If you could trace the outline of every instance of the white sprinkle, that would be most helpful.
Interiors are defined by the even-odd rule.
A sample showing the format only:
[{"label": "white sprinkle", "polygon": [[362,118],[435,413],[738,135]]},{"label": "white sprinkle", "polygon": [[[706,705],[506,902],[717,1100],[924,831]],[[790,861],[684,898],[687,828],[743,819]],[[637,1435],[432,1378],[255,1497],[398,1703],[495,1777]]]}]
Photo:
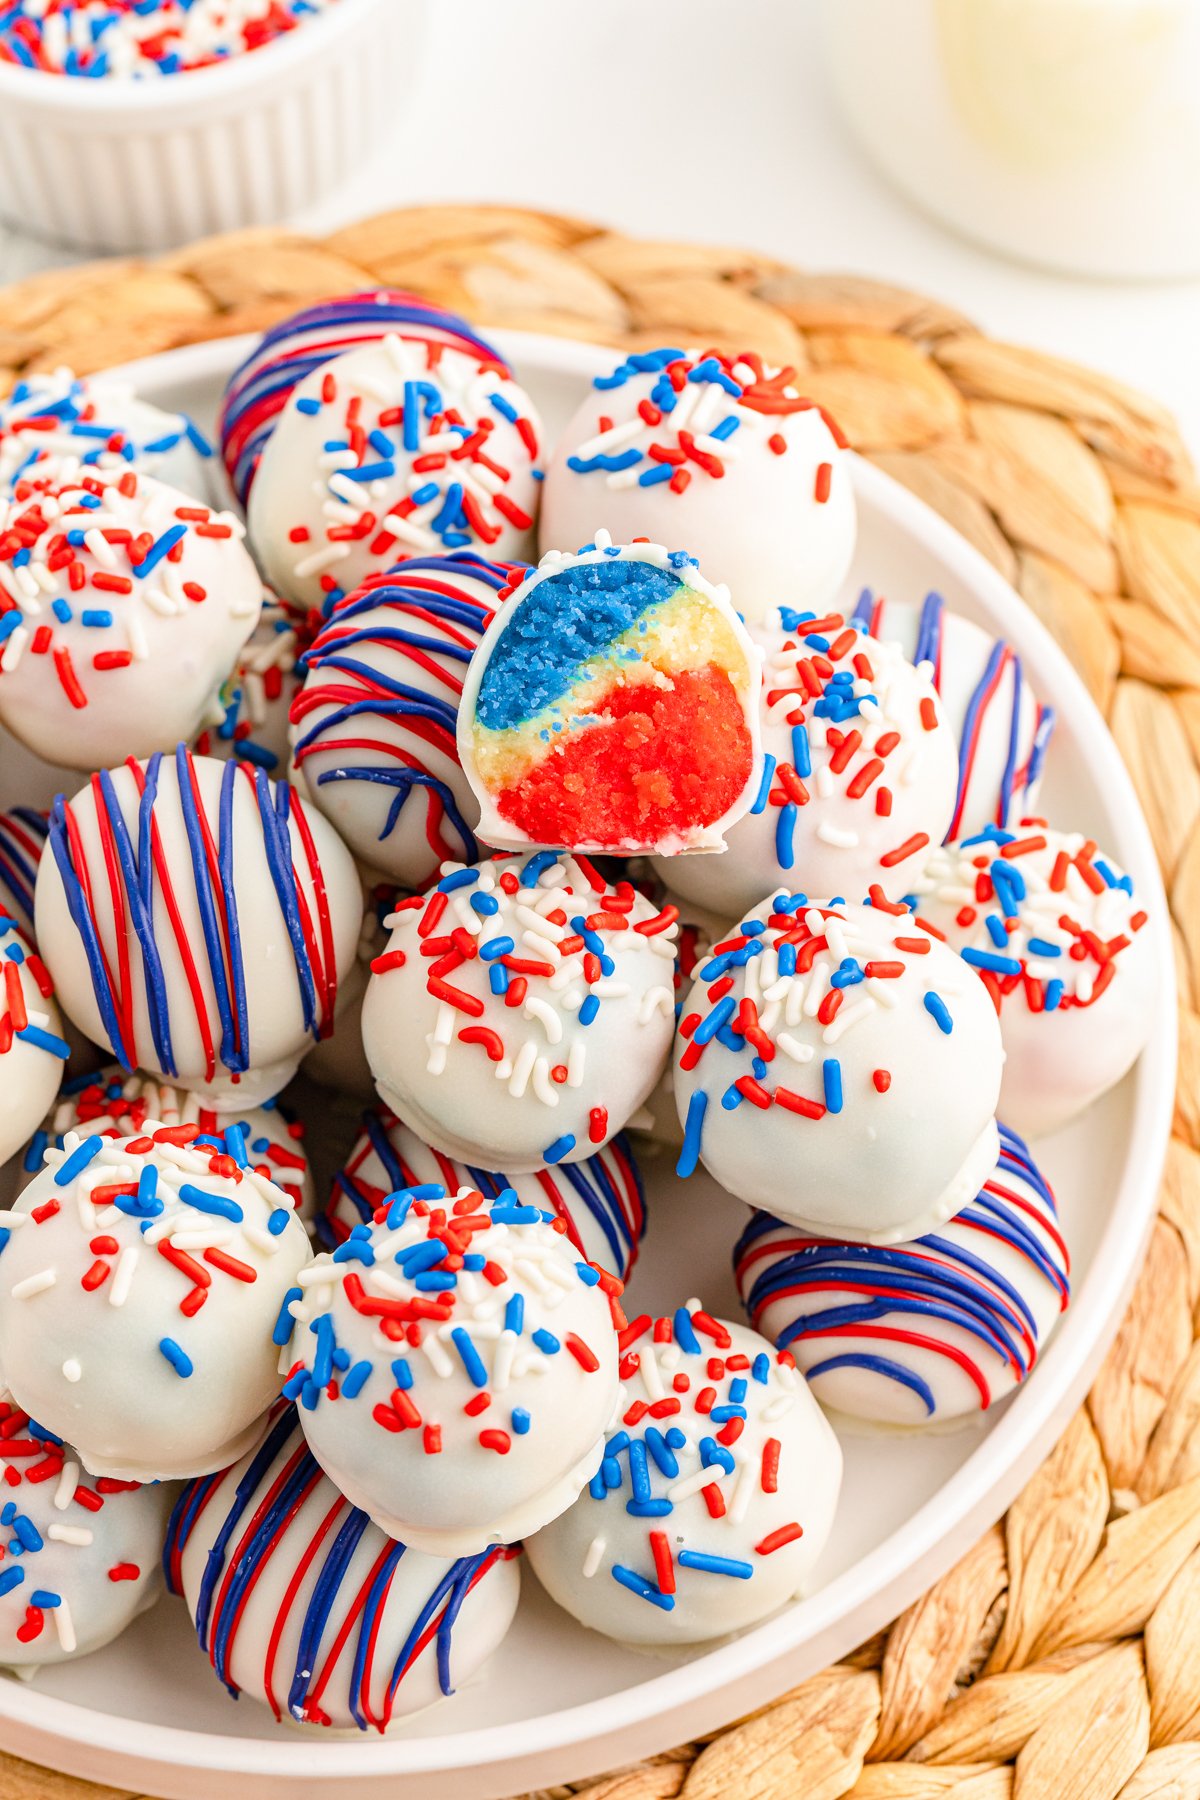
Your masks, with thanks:
[{"label": "white sprinkle", "polygon": [[81,1472],[78,1464],[70,1461],[65,1461],[54,1491],[53,1503],[56,1510],[61,1511],[72,1503]]},{"label": "white sprinkle", "polygon": [[118,1307],[123,1305],[129,1294],[134,1272],[139,1256],[139,1248],[133,1244],[122,1250],[115,1266],[114,1274],[109,1286],[109,1304]]},{"label": "white sprinkle", "polygon": [[89,1547],[94,1541],[94,1533],[86,1527],[53,1523],[47,1527],[46,1536],[51,1540],[78,1547]]},{"label": "white sprinkle", "polygon": [[54,1286],[56,1282],[56,1271],[52,1268],[47,1268],[18,1282],[11,1290],[11,1299],[25,1299],[33,1296]]},{"label": "white sprinkle", "polygon": [[600,1565],[606,1549],[606,1541],[604,1537],[599,1536],[593,1539],[587,1550],[582,1569],[582,1573],[585,1578],[590,1578],[594,1576]]},{"label": "white sprinkle", "polygon": [[69,1358],[62,1366],[62,1374],[69,1383],[75,1384],[81,1379],[82,1371],[80,1362],[75,1358]]}]

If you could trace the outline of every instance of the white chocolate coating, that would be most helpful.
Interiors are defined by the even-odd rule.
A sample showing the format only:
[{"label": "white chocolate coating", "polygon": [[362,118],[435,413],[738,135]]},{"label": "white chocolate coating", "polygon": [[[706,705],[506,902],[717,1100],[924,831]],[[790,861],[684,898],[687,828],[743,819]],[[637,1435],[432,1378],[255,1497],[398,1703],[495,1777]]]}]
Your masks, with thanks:
[{"label": "white chocolate coating", "polygon": [[699,1158],[728,1192],[814,1234],[888,1245],[924,1234],[974,1198],[995,1165],[998,1145],[995,1117],[1003,1057],[999,1027],[989,998],[962,963],[903,907],[809,908],[800,896],[775,895],[740,928],[731,948],[703,963],[684,1006],[675,1056],[675,1100],[686,1132],[679,1172],[690,1173]]},{"label": "white chocolate coating", "polygon": [[91,1478],[82,1468],[75,1450],[41,1437],[20,1410],[2,1402],[0,1412],[6,1435],[0,1445],[0,1550],[0,1666],[27,1671],[91,1653],[115,1639],[162,1591],[161,1556],[174,1490],[166,1485],[125,1486]]},{"label": "white chocolate coating", "polygon": [[931,856],[916,886],[921,913],[975,969],[996,1007],[1006,1058],[999,1111],[1020,1133],[1037,1137],[1061,1128],[1122,1079],[1144,1048],[1154,1015],[1157,981],[1153,940],[1131,878],[1080,833],[1063,832],[1029,820],[1018,829],[946,846]]},{"label": "white chocolate coating", "polygon": [[[4,641],[0,656],[0,721],[42,760],[87,771],[171,748],[221,716],[216,694],[259,618],[263,587],[243,540],[243,526],[229,514],[220,514],[151,476],[51,460],[24,479],[0,510],[0,577],[17,606],[3,615]],[[23,567],[11,561],[20,546],[30,550]]]},{"label": "white chocolate coating", "polygon": [[392,1536],[434,1555],[466,1555],[525,1537],[569,1506],[599,1465],[602,1438],[618,1399],[617,1340],[610,1300],[621,1284],[588,1267],[547,1210],[515,1204],[508,1194],[491,1203],[469,1189],[452,1199],[437,1185],[400,1191],[382,1223],[358,1227],[333,1255],[318,1256],[290,1308],[295,1324],[283,1393],[300,1401],[300,1421],[313,1453],[344,1494]]},{"label": "white chocolate coating", "polygon": [[[178,1126],[162,1137],[151,1122],[146,1137],[125,1142],[70,1134],[1,1220],[9,1236],[0,1255],[0,1366],[16,1404],[76,1449],[92,1474],[144,1481],[193,1476],[223,1467],[242,1453],[277,1391],[275,1329],[295,1277],[312,1259],[307,1237],[289,1196],[251,1168],[240,1169],[217,1153],[170,1141],[188,1135]],[[95,1189],[124,1189],[124,1196],[95,1201]]]},{"label": "white chocolate coating", "polygon": [[[481,359],[449,345],[433,345],[423,338],[391,334],[315,368],[292,392],[262,452],[248,502],[249,535],[271,586],[290,599],[314,609],[409,555],[430,555],[465,547],[508,560],[521,560],[530,544],[539,486],[534,474],[542,428],[528,397],[512,379]],[[401,417],[407,396],[420,411],[412,449]],[[356,475],[359,468],[376,471],[369,480]],[[350,442],[360,426],[366,437]]]},{"label": "white chocolate coating", "polygon": [[621,1641],[649,1647],[697,1644],[756,1624],[807,1588],[833,1523],[843,1470],[839,1443],[789,1356],[743,1325],[711,1319],[694,1300],[670,1319],[671,1341],[660,1341],[647,1319],[622,1356],[623,1409],[609,1436],[601,1470],[571,1508],[527,1541],[526,1551],[535,1573],[553,1598],[584,1625]]},{"label": "white chocolate coating", "polygon": [[[64,1008],[89,1039],[107,1046],[125,1068],[145,1070],[197,1093],[218,1111],[242,1111],[276,1095],[293,1075],[306,1049],[332,1026],[338,981],[352,965],[362,914],[361,888],[352,857],[323,818],[305,808],[298,794],[246,766],[189,756],[181,749],[174,758],[118,768],[55,810],[50,847],[41,862],[36,897],[37,936],[48,964],[57,974]],[[151,916],[135,904],[125,870],[115,908],[106,875],[105,842],[123,819],[133,855],[152,862]],[[159,855],[139,848],[138,824],[142,782],[150,793]],[[93,905],[80,890],[80,869],[88,875]],[[66,886],[60,856],[71,874]]]},{"label": "white chocolate coating", "polygon": [[16,1154],[52,1102],[63,1077],[70,1048],[63,1036],[64,1027],[48,973],[16,926],[0,916],[0,975],[5,985],[0,993],[0,1165]]},{"label": "white chocolate coating", "polygon": [[[728,359],[695,352],[654,351],[632,354],[581,403],[549,460],[538,537],[543,550],[588,542],[603,527],[619,544],[637,537],[685,546],[712,580],[726,583],[746,620],[761,620],[779,604],[820,612],[833,600],[850,564],[856,533],[856,512],[849,465],[840,437],[820,409],[803,399],[803,375],[765,369],[755,357]],[[667,360],[679,371],[678,387],[662,369]],[[655,460],[652,445],[672,461]]]},{"label": "white chocolate coating", "polygon": [[793,1356],[821,1404],[847,1415],[888,1425],[915,1428],[976,1417],[1027,1379],[1069,1299],[1069,1258],[1053,1195],[1023,1142],[1001,1124],[1001,1151],[995,1168],[975,1199],[930,1235],[883,1251],[866,1245],[811,1238],[761,1212],[751,1220],[733,1255],[743,1303],[757,1329]]},{"label": "white chocolate coating", "polygon": [[226,1685],[271,1708],[277,1718],[336,1730],[380,1730],[427,1707],[474,1678],[505,1637],[515,1614],[520,1587],[519,1560],[504,1548],[456,1563],[395,1543],[339,1494],[309,1453],[290,1407],[272,1421],[263,1439],[214,1484],[198,1483],[184,1493],[172,1519],[168,1547],[171,1587],[184,1596],[200,1641]]},{"label": "white chocolate coating", "polygon": [[498,857],[471,870],[448,864],[433,895],[403,903],[392,916],[389,946],[376,963],[363,1006],[363,1041],[380,1096],[427,1144],[463,1161],[516,1174],[594,1154],[644,1104],[669,1056],[673,1029],[674,926],[626,882],[611,889],[592,867],[562,853],[541,852],[528,857]]},{"label": "white chocolate coating", "polygon": [[135,468],[200,500],[209,499],[211,448],[185,415],[169,413],[137,396],[131,386],[105,374],[80,377],[64,366],[55,370],[26,373],[0,405],[0,488],[7,489],[36,463],[54,457],[72,457],[89,467]]}]

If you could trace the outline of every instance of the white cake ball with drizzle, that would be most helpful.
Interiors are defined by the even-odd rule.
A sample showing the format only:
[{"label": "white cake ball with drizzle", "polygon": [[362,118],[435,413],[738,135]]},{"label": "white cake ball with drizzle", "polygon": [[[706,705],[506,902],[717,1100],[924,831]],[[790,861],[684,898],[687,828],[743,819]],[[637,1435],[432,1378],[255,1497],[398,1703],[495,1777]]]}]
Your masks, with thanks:
[{"label": "white cake ball with drizzle", "polygon": [[158,1127],[148,1121],[145,1136],[121,1141],[69,1133],[61,1149],[48,1148],[43,1170],[1,1218],[5,1239],[0,1257],[0,1366],[16,1404],[74,1447],[91,1473],[144,1481],[196,1475],[224,1466],[243,1452],[277,1391],[275,1329],[284,1300],[312,1254],[292,1199],[248,1161],[240,1132],[230,1130],[221,1149],[200,1145],[197,1126]]},{"label": "white cake ball with drizzle", "polygon": [[868,906],[820,906],[781,891],[743,920],[702,965],[683,1008],[675,1055],[675,1095],[685,1134],[678,1171],[690,1175],[699,1160],[729,1193],[816,1233],[887,1245],[920,1235],[959,1210],[977,1193],[994,1166],[999,1145],[995,1117],[1003,1058],[999,1026],[988,998],[960,960],[906,906],[889,902],[877,890]]},{"label": "white cake ball with drizzle", "polygon": [[806,1589],[833,1525],[842,1474],[841,1447],[790,1357],[744,1326],[714,1319],[693,1300],[669,1318],[636,1318],[622,1334],[622,1410],[607,1439],[600,1468],[575,1504],[527,1541],[531,1567],[553,1598],[584,1625],[625,1642],[647,1647],[698,1644],[760,1622]]},{"label": "white cake ball with drizzle", "polygon": [[49,458],[74,457],[84,468],[133,469],[152,475],[199,500],[208,496],[212,448],[187,415],[168,412],[138,396],[131,386],[105,373],[80,377],[64,366],[55,370],[25,373],[0,405],[0,488],[8,488]]},{"label": "white cake ball with drizzle", "polygon": [[673,1029],[674,914],[657,908],[626,881],[611,883],[588,860],[545,850],[529,856],[499,856],[472,869],[448,864],[432,892],[401,903],[392,916],[388,948],[376,960],[363,1007],[364,1044],[381,1098],[433,1147],[463,1161],[516,1174],[592,1155],[626,1124],[652,1091],[669,1055]]},{"label": "white cake ball with drizzle", "polygon": [[518,1552],[499,1546],[456,1560],[429,1555],[389,1538],[337,1491],[312,1457],[290,1406],[272,1420],[262,1440],[229,1470],[188,1485],[174,1510],[165,1557],[170,1587],[186,1600],[203,1653],[231,1695],[246,1695],[270,1708],[276,1719],[339,1731],[381,1731],[472,1682],[503,1640],[515,1616],[520,1584]]},{"label": "white cake ball with drizzle", "polygon": [[356,1227],[338,1249],[303,1272],[286,1310],[295,1322],[284,1394],[297,1401],[308,1445],[341,1490],[392,1536],[435,1555],[467,1555],[524,1537],[564,1510],[599,1466],[602,1441],[618,1399],[617,1328],[625,1322],[616,1301],[622,1283],[581,1260],[564,1227],[548,1209],[521,1204],[510,1189],[491,1202],[470,1189],[452,1197],[438,1184],[398,1190],[377,1223]]},{"label": "white cake ball with drizzle", "polygon": [[887,1248],[807,1236],[765,1213],[755,1214],[734,1251],[734,1264],[742,1297],[754,1326],[795,1359],[821,1403],[847,1415],[888,1425],[921,1426],[972,1418],[1008,1394],[1029,1376],[1069,1299],[1069,1256],[1051,1190],[1022,1140],[1001,1124],[999,1158],[976,1198],[927,1236]]},{"label": "white cake ball with drizzle", "polygon": [[0,1666],[25,1671],[89,1654],[115,1639],[162,1592],[161,1561],[164,1538],[174,1492],[168,1485],[145,1485],[89,1476],[82,1468],[77,1454],[7,1401],[0,1411]]}]

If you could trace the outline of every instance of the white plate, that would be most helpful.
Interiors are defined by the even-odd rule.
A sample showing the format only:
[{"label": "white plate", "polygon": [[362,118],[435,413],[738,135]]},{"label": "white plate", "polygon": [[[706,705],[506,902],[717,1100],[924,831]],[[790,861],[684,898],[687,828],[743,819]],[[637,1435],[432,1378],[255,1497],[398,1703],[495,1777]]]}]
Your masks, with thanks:
[{"label": "white plate", "polygon": [[[705,1653],[668,1661],[621,1649],[559,1614],[527,1573],[520,1618],[486,1678],[386,1739],[346,1741],[279,1726],[249,1699],[234,1706],[203,1664],[182,1605],[165,1601],[109,1649],[21,1684],[0,1681],[0,1742],[7,1749],[74,1774],[185,1800],[216,1794],[229,1776],[240,1800],[398,1800],[398,1796],[481,1800],[600,1772],[719,1726],[767,1701],[879,1630],[957,1560],[1009,1503],[1050,1449],[1081,1399],[1115,1330],[1145,1248],[1172,1114],[1175,1050],[1174,981],[1166,909],[1152,847],[1131,786],[1102,720],[1063,654],[998,574],[936,515],[866,462],[854,463],[861,532],[848,592],[867,584],[913,599],[936,587],[952,606],[1007,637],[1020,651],[1036,688],[1060,715],[1044,798],[1052,818],[1095,835],[1134,876],[1157,942],[1160,998],[1153,1037],[1136,1071],[1083,1122],[1045,1144],[1041,1160],[1058,1191],[1074,1258],[1074,1304],[1031,1380],[977,1426],[918,1439],[884,1435],[847,1437],[843,1504],[815,1592],[768,1623]],[[698,1291],[712,1310],[737,1316],[728,1256],[745,1211],[698,1178],[683,1187],[662,1160],[648,1171],[652,1228],[630,1295],[635,1310],[669,1308]],[[566,341],[497,333],[552,430],[559,429],[592,375],[611,366],[612,354]],[[212,422],[222,382],[246,345],[239,340],[179,351],[136,365],[133,374],[145,396]],[[19,760],[4,752],[0,800],[19,799]]]}]

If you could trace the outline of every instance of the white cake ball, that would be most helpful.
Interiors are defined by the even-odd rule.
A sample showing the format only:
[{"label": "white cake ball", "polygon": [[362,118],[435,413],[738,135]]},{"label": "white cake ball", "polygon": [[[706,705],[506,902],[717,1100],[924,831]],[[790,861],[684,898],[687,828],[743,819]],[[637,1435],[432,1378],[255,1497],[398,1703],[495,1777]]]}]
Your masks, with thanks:
[{"label": "white cake ball", "polygon": [[432,1554],[465,1555],[527,1536],[569,1506],[599,1465],[603,1436],[616,1408],[620,1283],[584,1262],[550,1209],[520,1204],[510,1190],[491,1202],[468,1188],[455,1198],[431,1183],[395,1193],[381,1223],[356,1227],[335,1253],[318,1257],[299,1285],[290,1309],[295,1322],[283,1394],[300,1402],[300,1420],[311,1450],[345,1495],[391,1535]]},{"label": "white cake ball", "polygon": [[834,597],[850,564],[856,534],[856,509],[844,438],[823,409],[802,396],[802,377],[790,368],[769,369],[752,353],[736,357],[666,348],[632,353],[608,376],[598,378],[568,425],[547,468],[539,532],[541,549],[562,549],[588,541],[602,527],[620,544],[640,537],[685,546],[711,580],[727,583],[746,620],[760,620],[780,604],[821,612]]},{"label": "white cake ball", "polygon": [[999,1158],[976,1198],[927,1236],[888,1248],[809,1237],[765,1213],[756,1213],[735,1250],[734,1262],[742,1298],[756,1328],[795,1358],[820,1403],[844,1414],[889,1425],[921,1426],[974,1417],[1008,1394],[1031,1373],[1069,1298],[1069,1259],[1053,1194],[1023,1141],[1001,1124]]},{"label": "white cake ball", "polygon": [[32,807],[20,806],[0,814],[0,916],[9,918],[27,940],[32,941],[36,876],[47,834],[47,820],[45,815]]},{"label": "white cake ball", "polygon": [[959,774],[954,813],[946,832],[947,837],[966,836],[991,824],[1006,826],[1034,812],[1047,749],[1054,729],[1055,713],[1037,698],[1019,653],[1005,639],[995,639],[972,621],[950,611],[940,596],[930,592],[921,605],[887,599],[863,590],[852,619],[877,640],[899,643],[911,661],[928,665],[948,723],[959,745]]},{"label": "white cake ball", "polygon": [[93,1478],[83,1471],[77,1455],[8,1402],[0,1403],[0,1552],[0,1666],[27,1671],[91,1653],[115,1639],[162,1591],[161,1561],[164,1538],[174,1492],[169,1486],[131,1484]]},{"label": "white cake ball", "polygon": [[941,842],[953,814],[958,770],[957,744],[927,670],[914,668],[897,644],[879,644],[835,614],[816,620],[786,612],[783,627],[759,633],[765,652],[761,729],[766,765],[755,803],[728,833],[725,856],[657,859],[658,873],[679,895],[727,916],[743,913],[783,883],[816,897],[860,901],[875,884],[893,900],[907,892],[929,846]]},{"label": "white cake ball", "polygon": [[0,975],[3,979],[3,991],[0,995],[0,1166],[15,1155],[44,1115],[58,1091],[70,1050],[48,972],[22,933],[5,917],[0,915]]},{"label": "white cake ball", "polygon": [[1015,832],[995,828],[935,852],[915,885],[922,914],[975,971],[997,1010],[1006,1057],[999,1111],[1019,1132],[1036,1137],[1057,1130],[1120,1081],[1140,1055],[1153,1024],[1158,983],[1155,944],[1131,877],[1081,833],[1063,832],[1029,819]]},{"label": "white cake ball", "polygon": [[412,559],[369,581],[337,605],[306,654],[303,687],[291,710],[296,775],[360,860],[395,882],[414,888],[428,884],[445,858],[473,861],[479,853],[474,834],[480,810],[460,765],[456,739],[458,705],[468,665],[501,599],[523,569],[489,562],[470,553]]},{"label": "white cake ball", "polygon": [[957,957],[905,908],[879,899],[869,906],[817,907],[800,895],[777,894],[752,914],[701,968],[683,1007],[675,1058],[676,1103],[686,1132],[679,1173],[690,1175],[699,1159],[729,1193],[812,1232],[881,1244],[898,1243],[930,1230],[975,1196],[994,1167],[998,1146],[995,1116],[1003,1058],[999,1026],[986,994]]},{"label": "white cake ball", "polygon": [[365,1114],[360,1133],[348,1161],[336,1177],[327,1210],[318,1223],[317,1234],[331,1249],[345,1240],[355,1225],[369,1224],[396,1190],[435,1182],[453,1193],[465,1187],[476,1188],[491,1201],[511,1187],[520,1203],[545,1209],[564,1224],[569,1240],[580,1256],[626,1281],[636,1260],[646,1223],[644,1193],[640,1173],[628,1142],[620,1134],[590,1159],[512,1177],[467,1165],[432,1150],[385,1107]]},{"label": "white cake ball", "polygon": [[172,759],[157,757],[103,773],[69,802],[57,800],[36,892],[36,936],[57,978],[65,1010],[90,1040],[107,1046],[124,1068],[144,1070],[200,1094],[218,1111],[243,1110],[277,1094],[293,1075],[307,1046],[332,1028],[339,980],[352,964],[362,913],[361,887],[353,859],[321,815],[307,812],[298,794],[249,765],[191,756],[181,745]]},{"label": "white cake ball", "polygon": [[137,396],[132,388],[106,373],[80,377],[64,366],[55,370],[26,373],[0,404],[0,487],[6,490],[47,458],[72,457],[88,468],[134,468],[199,499],[209,497],[212,448],[187,415],[167,412]]},{"label": "white cake ball", "polygon": [[217,707],[223,715],[217,724],[206,726],[192,744],[197,754],[251,762],[276,779],[289,773],[288,711],[304,680],[299,661],[313,634],[312,615],[281,600],[265,589],[263,609],[253,633],[240,652],[236,664],[218,694]]},{"label": "white cake ball", "polygon": [[401,903],[392,917],[389,946],[376,961],[363,1006],[364,1043],[380,1097],[433,1147],[461,1160],[517,1174],[596,1153],[646,1101],[669,1057],[674,1021],[673,982],[674,922],[623,880],[612,885],[589,863],[558,851],[496,858],[473,869],[449,864],[433,892]]},{"label": "white cake ball", "polygon": [[519,560],[529,551],[538,499],[541,426],[531,401],[506,370],[465,350],[393,333],[314,368],[293,390],[263,449],[247,502],[250,535],[268,580],[282,595],[311,608],[322,608],[404,557],[470,549],[503,559]]},{"label": "white cake ball", "polygon": [[312,1252],[291,1198],[248,1163],[238,1132],[230,1132],[220,1151],[199,1142],[195,1126],[162,1127],[148,1120],[145,1136],[125,1141],[68,1133],[61,1148],[48,1148],[43,1169],[2,1218],[8,1240],[0,1257],[0,1366],[16,1404],[74,1447],[91,1473],[145,1481],[190,1476],[223,1467],[243,1452],[277,1391],[276,1342],[281,1309]]},{"label": "white cake ball", "polygon": [[421,1553],[389,1538],[346,1500],[309,1454],[292,1408],[272,1422],[262,1441],[222,1475],[190,1484],[175,1507],[167,1547],[169,1585],[186,1600],[203,1651],[226,1688],[269,1706],[277,1719],[338,1730],[382,1730],[472,1682],[506,1636],[516,1611],[520,1582],[516,1551],[498,1546],[456,1561]]},{"label": "white cake ball", "polygon": [[86,771],[189,741],[203,725],[221,717],[215,696],[262,611],[262,582],[243,543],[243,526],[150,476],[55,460],[24,476],[0,508],[0,576],[4,608],[0,617],[0,721],[42,760]]},{"label": "white cake ball", "polygon": [[693,1300],[669,1318],[636,1320],[622,1338],[623,1409],[607,1440],[600,1468],[573,1506],[530,1538],[525,1548],[535,1573],[554,1599],[584,1625],[627,1643],[648,1646],[686,1645],[716,1639],[759,1622],[807,1588],[833,1523],[843,1470],[840,1445],[789,1356],[743,1325],[715,1320]]}]

